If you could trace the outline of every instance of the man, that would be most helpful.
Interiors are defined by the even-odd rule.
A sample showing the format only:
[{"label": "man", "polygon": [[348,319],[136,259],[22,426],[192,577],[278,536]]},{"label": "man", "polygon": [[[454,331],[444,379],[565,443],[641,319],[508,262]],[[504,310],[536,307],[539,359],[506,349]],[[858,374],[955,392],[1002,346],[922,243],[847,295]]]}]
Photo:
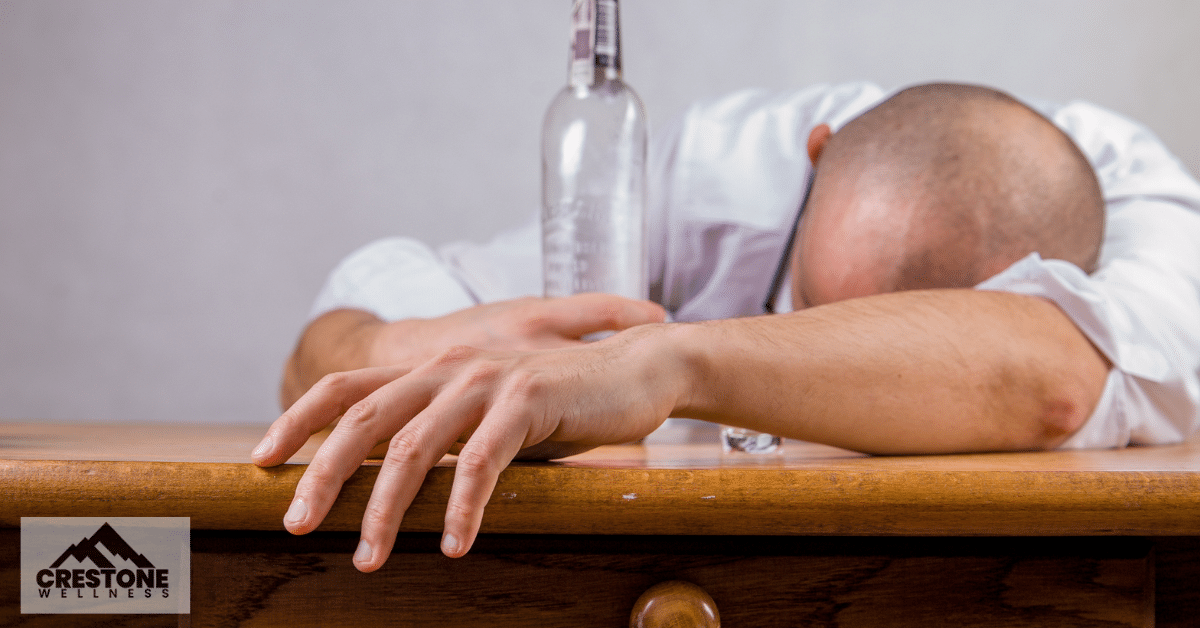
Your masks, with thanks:
[{"label": "man", "polygon": [[[1200,188],[1142,128],[1086,104],[1049,111],[1059,127],[1001,92],[958,84],[919,86],[886,98],[870,85],[817,88],[780,97],[744,93],[696,107],[665,132],[652,159],[652,222],[663,243],[652,252],[653,298],[682,323],[663,324],[663,307],[602,295],[468,304],[536,290],[536,272],[496,274],[502,258],[519,267],[537,262],[532,232],[507,236],[487,247],[444,250],[444,262],[407,251],[355,256],[335,275],[285,374],[285,411],[252,455],[259,465],[281,464],[314,433],[345,413],[302,478],[284,524],[294,534],[315,530],[346,480],[377,443],[390,443],[366,512],[355,564],[364,572],[379,568],[389,553],[402,516],[430,467],[446,452],[459,453],[441,549],[452,557],[469,550],[499,472],[515,457],[556,457],[647,435],[671,415],[705,419],[872,453],[924,453],[1110,446],[1176,441],[1194,431],[1200,415]],[[817,166],[791,258],[784,253],[796,208],[802,204],[808,160]],[[419,283],[393,297],[370,296],[378,278]],[[781,255],[789,270],[784,289],[775,294],[770,273]],[[396,314],[412,300],[439,302],[444,311]],[[787,314],[756,316],[763,298],[777,299]],[[604,328],[622,332],[587,345],[579,337]]]}]

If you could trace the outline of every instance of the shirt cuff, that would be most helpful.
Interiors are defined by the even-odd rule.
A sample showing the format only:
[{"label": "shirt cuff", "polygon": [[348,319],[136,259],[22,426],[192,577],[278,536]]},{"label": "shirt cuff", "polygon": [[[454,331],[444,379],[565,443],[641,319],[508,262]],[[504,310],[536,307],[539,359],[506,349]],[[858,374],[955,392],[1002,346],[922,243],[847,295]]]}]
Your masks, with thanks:
[{"label": "shirt cuff", "polygon": [[476,304],[476,300],[429,247],[416,240],[405,238],[387,238],[369,244],[353,252],[334,269],[319,294],[310,313],[310,320],[330,311],[347,308],[365,310],[385,321],[441,316]]},{"label": "shirt cuff", "polygon": [[1109,371],[1102,394],[1088,420],[1059,448],[1072,449],[1124,447],[1130,442],[1130,431],[1122,400],[1128,374],[1119,368],[1111,332],[1103,310],[1101,296],[1089,287],[1089,276],[1073,264],[1060,260],[1043,260],[1038,253],[1031,253],[999,274],[979,284],[975,289],[1007,292],[1045,298],[1055,303],[1114,366]]}]

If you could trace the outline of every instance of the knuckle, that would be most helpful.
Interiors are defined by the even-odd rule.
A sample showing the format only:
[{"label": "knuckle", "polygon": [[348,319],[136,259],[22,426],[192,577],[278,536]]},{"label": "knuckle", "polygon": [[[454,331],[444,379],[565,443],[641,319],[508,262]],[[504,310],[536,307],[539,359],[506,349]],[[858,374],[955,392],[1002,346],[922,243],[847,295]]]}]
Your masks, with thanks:
[{"label": "knuckle", "polygon": [[333,479],[329,466],[322,457],[315,457],[308,465],[304,474],[297,484],[296,493],[298,495],[302,493],[313,493],[327,482]]},{"label": "knuckle", "polygon": [[439,365],[452,365],[464,362],[473,358],[480,353],[480,350],[466,345],[454,345],[443,350],[435,359],[435,363]]},{"label": "knuckle", "polygon": [[529,296],[513,313],[513,318],[509,321],[516,332],[526,335],[536,335],[548,330],[552,330],[556,325],[564,306],[561,301]]},{"label": "knuckle", "polygon": [[459,454],[456,463],[456,475],[460,474],[469,479],[478,479],[487,476],[492,467],[492,460],[490,456],[476,448],[464,448]]},{"label": "knuckle", "polygon": [[349,426],[362,426],[371,423],[374,418],[378,416],[379,410],[378,402],[372,397],[368,396],[351,406],[343,415],[341,422]]},{"label": "knuckle", "polygon": [[324,375],[313,387],[313,389],[323,393],[335,393],[345,389],[349,386],[350,375],[345,372],[335,372]]},{"label": "knuckle", "polygon": [[413,430],[401,430],[394,435],[389,442],[386,458],[391,463],[405,468],[418,466],[422,459],[423,446],[421,440]]},{"label": "knuckle", "polygon": [[619,325],[624,318],[624,303],[607,300],[594,306],[593,313],[599,323],[611,327]]},{"label": "knuckle", "polygon": [[528,402],[538,399],[546,392],[547,388],[544,378],[537,373],[527,370],[517,370],[510,374],[505,383],[504,397],[513,401],[522,402]]},{"label": "knuckle", "polygon": [[511,323],[514,330],[519,336],[533,336],[541,334],[544,331],[553,327],[553,317],[540,308],[528,308],[518,317]]},{"label": "knuckle", "polygon": [[487,363],[478,363],[466,370],[463,375],[463,383],[471,388],[480,387],[487,387],[495,383],[499,377],[499,371],[494,365]]},{"label": "knuckle", "polygon": [[306,427],[306,423],[301,418],[296,411],[294,406],[285,410],[275,422],[273,428],[279,430],[290,432]]},{"label": "knuckle", "polygon": [[393,516],[391,509],[385,506],[373,502],[368,504],[363,514],[362,525],[364,529],[375,529],[390,526]]},{"label": "knuckle", "polygon": [[331,490],[336,497],[337,488],[346,478],[341,476],[329,462],[323,459],[314,459],[309,465],[307,471],[297,487],[297,494],[305,493],[321,500],[330,499]]},{"label": "knuckle", "polygon": [[472,521],[475,517],[474,509],[458,500],[452,500],[447,503],[445,518],[448,521]]}]

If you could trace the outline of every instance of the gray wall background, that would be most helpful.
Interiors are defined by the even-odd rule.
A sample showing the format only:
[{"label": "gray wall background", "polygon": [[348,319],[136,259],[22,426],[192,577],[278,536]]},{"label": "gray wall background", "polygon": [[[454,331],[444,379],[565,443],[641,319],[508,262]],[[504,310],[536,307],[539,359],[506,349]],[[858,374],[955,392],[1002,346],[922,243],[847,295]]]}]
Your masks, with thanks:
[{"label": "gray wall background", "polygon": [[[538,133],[544,106],[565,80],[568,0],[258,0],[251,2],[224,0],[0,0],[0,420],[262,422],[275,419],[278,375],[325,273],[348,251],[378,236],[407,233],[435,244],[461,238],[481,240],[527,215],[538,203]],[[625,0],[622,4],[627,78],[643,97],[653,126],[698,98],[746,87],[798,87],[817,82],[868,79],[890,88],[933,79],[993,83],[1026,97],[1091,100],[1144,121],[1196,172],[1200,172],[1200,3],[1185,0],[1008,0]]]}]

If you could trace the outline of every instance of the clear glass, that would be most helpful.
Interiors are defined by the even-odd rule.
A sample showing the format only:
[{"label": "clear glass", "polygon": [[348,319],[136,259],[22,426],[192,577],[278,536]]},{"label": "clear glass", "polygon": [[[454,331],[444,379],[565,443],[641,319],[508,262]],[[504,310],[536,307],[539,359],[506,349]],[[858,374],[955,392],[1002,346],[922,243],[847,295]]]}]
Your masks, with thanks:
[{"label": "clear glass", "polygon": [[741,454],[760,455],[782,455],[782,438],[776,435],[730,426],[722,425],[720,430],[722,450],[725,455],[737,455]]},{"label": "clear glass", "polygon": [[611,68],[596,68],[596,84],[568,86],[554,98],[544,118],[542,140],[542,202],[544,295],[554,297],[583,292],[605,292],[643,300],[648,294],[646,223],[646,160],[647,138],[644,108],[638,96],[620,80],[619,72]]}]

